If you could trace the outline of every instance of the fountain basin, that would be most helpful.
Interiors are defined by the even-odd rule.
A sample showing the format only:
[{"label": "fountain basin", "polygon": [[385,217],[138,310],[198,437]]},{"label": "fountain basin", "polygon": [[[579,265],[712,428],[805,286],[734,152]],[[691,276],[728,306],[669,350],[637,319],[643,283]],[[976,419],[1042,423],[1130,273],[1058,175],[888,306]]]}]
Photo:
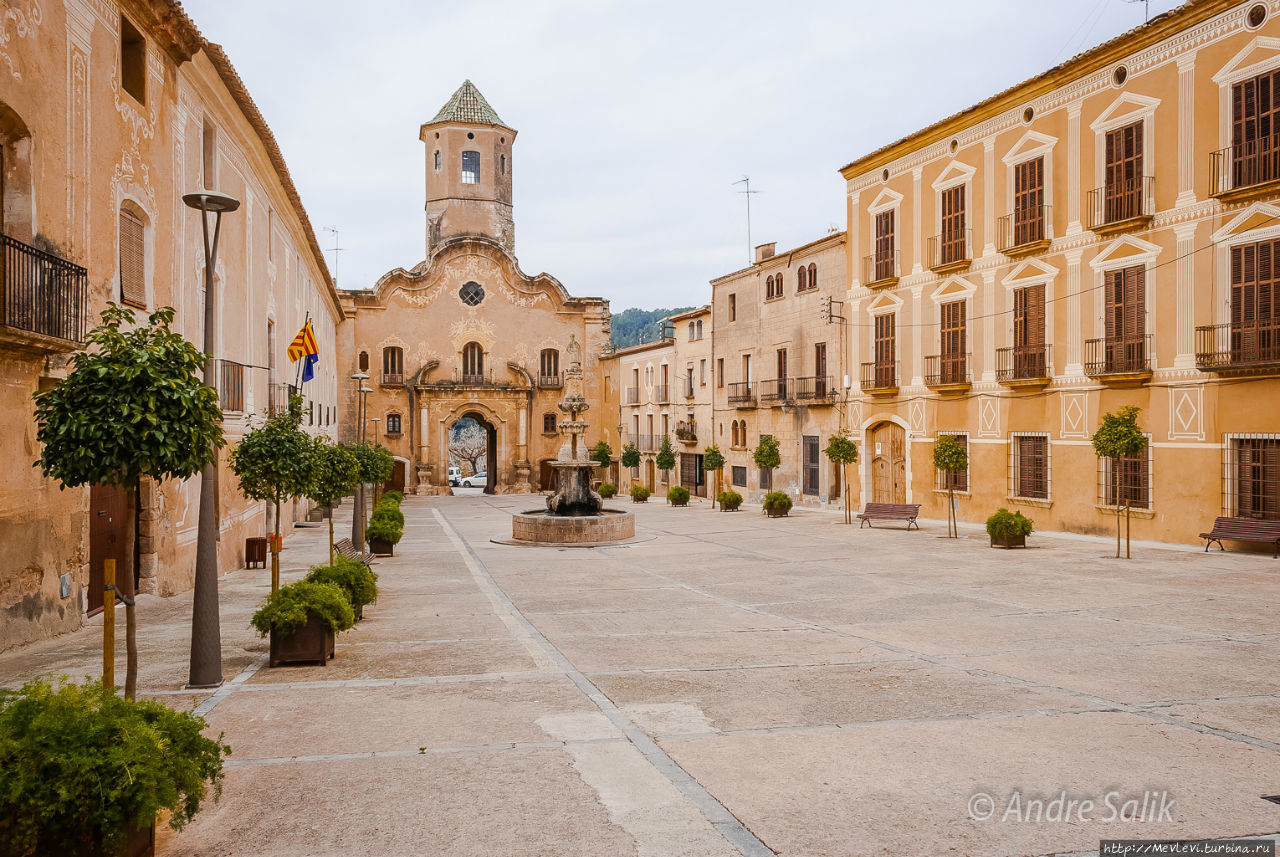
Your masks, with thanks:
[{"label": "fountain basin", "polygon": [[551,514],[546,510],[533,510],[513,515],[512,526],[513,542],[523,544],[588,547],[618,543],[635,537],[635,516],[630,512],[603,508],[598,515],[560,516]]}]

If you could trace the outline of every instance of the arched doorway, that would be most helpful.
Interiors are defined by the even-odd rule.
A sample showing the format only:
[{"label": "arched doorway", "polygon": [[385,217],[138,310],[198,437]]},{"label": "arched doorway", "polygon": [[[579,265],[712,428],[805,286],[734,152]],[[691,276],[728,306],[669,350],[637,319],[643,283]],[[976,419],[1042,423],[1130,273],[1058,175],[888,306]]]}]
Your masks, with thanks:
[{"label": "arched doorway", "polygon": [[646,477],[645,486],[652,492],[654,489],[656,484],[655,475],[655,463],[654,459],[646,459]]},{"label": "arched doorway", "polygon": [[387,491],[396,491],[402,494],[404,493],[406,482],[407,465],[404,460],[397,458],[394,463],[393,471],[390,477],[383,486],[384,493]]},{"label": "arched doorway", "polygon": [[544,459],[540,462],[539,475],[539,488],[543,491],[555,491],[555,480],[554,469],[551,465],[555,459]]},{"label": "arched doorway", "polygon": [[867,445],[871,455],[870,463],[871,471],[872,502],[905,504],[907,483],[906,462],[906,436],[904,428],[892,422],[881,422],[869,428]]},{"label": "arched doorway", "polygon": [[480,413],[473,411],[468,411],[449,427],[449,467],[459,467],[463,480],[481,473],[485,474],[484,494],[494,494],[497,482],[497,428]]}]

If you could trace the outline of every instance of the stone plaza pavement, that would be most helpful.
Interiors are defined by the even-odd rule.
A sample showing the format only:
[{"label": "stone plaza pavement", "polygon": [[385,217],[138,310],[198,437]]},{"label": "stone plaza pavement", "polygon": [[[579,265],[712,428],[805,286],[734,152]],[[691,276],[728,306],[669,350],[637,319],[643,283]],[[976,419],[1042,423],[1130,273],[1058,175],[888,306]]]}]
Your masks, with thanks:
[{"label": "stone plaza pavement", "polygon": [[[247,627],[248,617],[267,591],[268,572],[247,569],[224,577],[221,590],[227,684],[214,695],[184,692],[190,596],[140,600],[141,692],[202,712],[233,748],[223,795],[181,833],[163,832],[158,854],[175,855],[583,855],[1030,855],[1092,852],[1102,838],[1190,838],[1274,834],[1280,830],[1280,806],[1260,798],[1280,793],[1280,565],[1266,556],[1140,545],[1131,561],[1114,560],[1107,540],[1035,533],[1028,551],[992,551],[976,526],[947,541],[942,522],[925,522],[923,532],[845,527],[839,514],[799,509],[787,519],[713,511],[704,501],[687,509],[618,503],[637,512],[638,542],[587,550],[501,546],[490,541],[510,536],[510,512],[538,506],[542,497],[405,498],[406,534],[394,557],[377,563],[382,594],[326,667],[265,667],[266,644]],[[75,634],[0,655],[0,683],[12,686],[35,674],[97,674],[101,619]],[[323,529],[291,532],[283,556],[287,582],[325,554]],[[1051,804],[1063,792],[1076,803],[1069,822]]]}]

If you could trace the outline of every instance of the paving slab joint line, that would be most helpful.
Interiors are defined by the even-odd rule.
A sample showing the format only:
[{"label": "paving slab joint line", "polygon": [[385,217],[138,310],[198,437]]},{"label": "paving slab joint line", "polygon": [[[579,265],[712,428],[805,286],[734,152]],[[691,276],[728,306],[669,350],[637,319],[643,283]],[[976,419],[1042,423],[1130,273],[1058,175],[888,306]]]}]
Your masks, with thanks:
[{"label": "paving slab joint line", "polygon": [[432,508],[433,513],[475,574],[487,583],[491,595],[523,630],[627,738],[655,769],[671,782],[680,793],[693,804],[724,839],[745,857],[775,857],[776,852],[763,843],[693,777],[678,764],[563,655],[520,611],[496,582],[470,544],[457,531],[447,517],[437,508]]},{"label": "paving slab joint line", "polygon": [[194,709],[193,714],[203,717],[209,713],[218,705],[249,679],[267,663],[269,656],[268,652],[259,655],[234,678],[221,687],[208,699]]}]

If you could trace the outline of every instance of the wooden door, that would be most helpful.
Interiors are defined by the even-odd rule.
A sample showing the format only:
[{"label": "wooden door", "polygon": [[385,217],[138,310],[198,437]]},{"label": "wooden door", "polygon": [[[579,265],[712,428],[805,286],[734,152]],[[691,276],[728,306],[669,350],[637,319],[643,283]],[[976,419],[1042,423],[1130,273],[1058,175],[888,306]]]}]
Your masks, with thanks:
[{"label": "wooden door", "polygon": [[1280,143],[1276,136],[1280,131],[1280,72],[1272,72],[1234,85],[1232,89],[1232,149],[1231,153],[1232,187],[1243,187],[1270,181],[1280,178]]},{"label": "wooden door", "polygon": [[814,370],[815,378],[813,395],[818,398],[825,398],[827,394],[827,373],[828,369],[827,362],[827,350],[826,343],[817,343],[815,347]]},{"label": "wooden door", "polygon": [[1137,371],[1146,367],[1145,342],[1145,268],[1140,265],[1106,273],[1105,354],[1106,370],[1116,372]]},{"label": "wooden door", "polygon": [[554,491],[556,486],[554,480],[554,469],[551,465],[552,459],[545,459],[540,462],[539,480],[540,490],[545,491]]},{"label": "wooden door", "polygon": [[384,493],[387,491],[396,491],[402,494],[404,493],[406,481],[406,465],[404,461],[396,460],[393,467],[393,473],[383,486]]},{"label": "wooden door", "polygon": [[95,485],[90,489],[90,575],[87,608],[90,616],[103,609],[104,599],[103,563],[107,559],[115,559],[117,580],[121,579],[130,567],[128,523],[131,494],[126,490],[111,486]]},{"label": "wooden door", "polygon": [[891,278],[897,274],[894,255],[895,230],[894,211],[890,210],[876,215],[876,229],[874,261],[874,277],[877,281]]},{"label": "wooden door", "polygon": [[1014,332],[1013,365],[1015,378],[1034,378],[1047,377],[1045,354],[1045,288],[1044,283],[1014,290]]},{"label": "wooden door", "polygon": [[872,502],[883,503],[906,503],[905,430],[894,423],[881,423],[872,430],[871,451],[873,455],[872,462],[873,491]]}]

